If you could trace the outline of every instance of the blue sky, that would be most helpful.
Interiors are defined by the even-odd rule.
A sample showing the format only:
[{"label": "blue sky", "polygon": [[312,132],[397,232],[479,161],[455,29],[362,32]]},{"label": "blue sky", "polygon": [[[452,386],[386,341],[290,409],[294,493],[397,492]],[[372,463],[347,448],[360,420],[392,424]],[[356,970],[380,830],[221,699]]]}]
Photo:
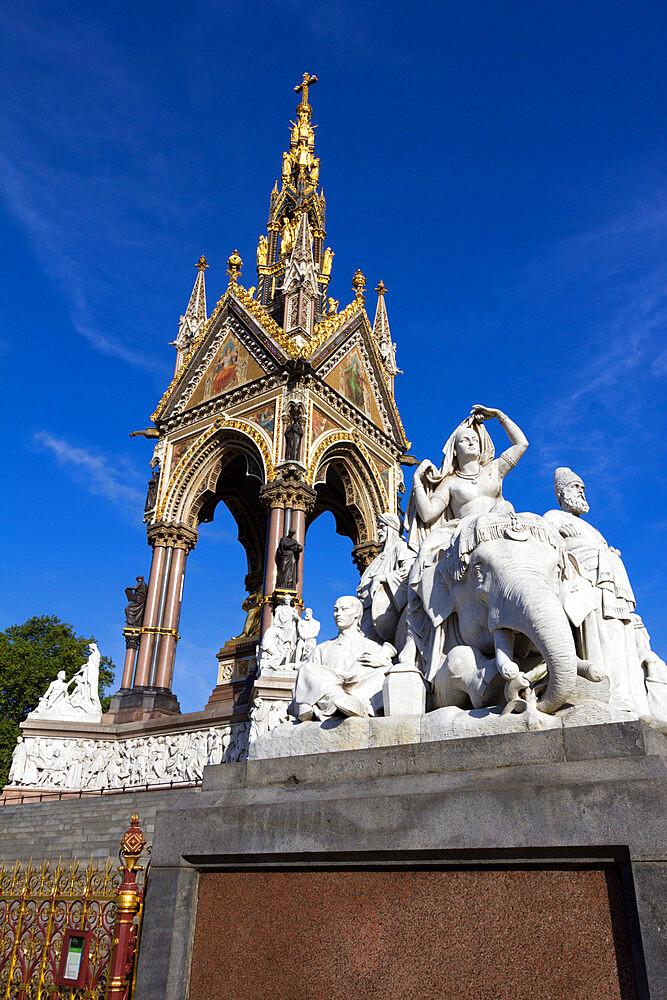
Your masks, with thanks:
[{"label": "blue sky", "polygon": [[[448,434],[476,401],[504,409],[525,431],[532,445],[504,488],[517,509],[541,512],[553,506],[552,468],[569,464],[585,478],[591,507],[589,518],[622,553],[656,651],[667,656],[666,589],[665,378],[667,371],[667,200],[665,132],[665,10],[651,3],[400,3],[194,2],[180,4],[6,2],[0,12],[0,129],[0,245],[3,263],[0,354],[5,372],[2,628],[36,614],[57,614],[97,641],[121,665],[124,588],[150,566],[142,513],[152,445],[127,433],[145,426],[173,371],[173,340],[196,274],[195,261],[206,252],[209,311],[226,288],[225,261],[235,247],[247,263],[243,283],[255,284],[252,263],[296,103],[293,89],[305,69],[321,78],[311,92],[327,209],[328,242],[335,251],[331,293],[347,304],[352,274],[360,266],[371,290],[382,277],[399,361],[396,397],[415,455],[437,461]],[[201,708],[215,682],[215,650],[242,625],[244,563],[231,517],[221,506],[189,559],[175,685],[184,710]],[[306,596],[329,635],[332,600],[356,584],[347,541],[322,517],[308,534]]]}]

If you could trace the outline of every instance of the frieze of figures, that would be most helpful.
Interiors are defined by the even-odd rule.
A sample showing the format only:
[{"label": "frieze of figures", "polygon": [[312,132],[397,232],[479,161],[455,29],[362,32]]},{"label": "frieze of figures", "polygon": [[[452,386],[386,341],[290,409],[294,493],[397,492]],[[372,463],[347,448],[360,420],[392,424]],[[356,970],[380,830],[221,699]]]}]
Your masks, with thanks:
[{"label": "frieze of figures", "polygon": [[201,781],[204,766],[237,761],[246,757],[248,740],[248,724],[216,727],[181,733],[132,738],[117,741],[100,739],[55,737],[42,735],[21,737],[14,752],[8,782],[12,787],[50,789],[62,791],[94,790]]}]

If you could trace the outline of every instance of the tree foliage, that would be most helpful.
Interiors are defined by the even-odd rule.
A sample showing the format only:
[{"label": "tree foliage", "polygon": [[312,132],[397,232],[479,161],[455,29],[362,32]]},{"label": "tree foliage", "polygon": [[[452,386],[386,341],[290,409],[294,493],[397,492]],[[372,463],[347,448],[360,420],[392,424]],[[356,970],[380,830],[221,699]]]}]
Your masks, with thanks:
[{"label": "tree foliage", "polygon": [[[88,658],[88,644],[95,639],[76,635],[72,626],[53,616],[32,617],[23,624],[11,626],[0,634],[0,789],[6,784],[13,750],[20,732],[19,725],[36,706],[50,683],[60,670],[65,670],[68,681]],[[103,710],[107,710],[109,699],[104,693],[113,684],[115,667],[110,657],[101,656],[99,676],[99,692]]]}]

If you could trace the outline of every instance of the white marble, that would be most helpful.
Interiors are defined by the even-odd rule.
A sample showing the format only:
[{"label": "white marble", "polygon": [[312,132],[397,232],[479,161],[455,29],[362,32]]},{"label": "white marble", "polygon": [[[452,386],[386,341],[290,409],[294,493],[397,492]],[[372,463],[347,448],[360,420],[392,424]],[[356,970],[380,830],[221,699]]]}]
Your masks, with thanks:
[{"label": "white marble", "polygon": [[390,513],[382,513],[378,519],[378,540],[381,546],[380,552],[363,573],[356,592],[363,605],[361,629],[366,636],[378,642],[390,642],[397,650],[404,646],[407,636],[407,606],[408,594],[407,581],[410,568],[417,554],[408,546],[400,534],[400,522],[398,516]]},{"label": "white marble", "polygon": [[289,596],[282,597],[275,609],[272,623],[266,631],[261,641],[258,653],[258,673],[263,674],[279,670],[294,661],[297,645],[297,622],[299,618],[299,611],[292,606]]},{"label": "white marble", "polygon": [[13,753],[8,785],[15,788],[51,789],[64,791],[89,790],[200,781],[205,765],[238,761],[247,755],[249,724],[242,723],[178,733],[118,740],[48,736],[21,736]]},{"label": "white marble", "polygon": [[426,687],[423,676],[419,670],[413,665],[399,663],[390,668],[385,675],[383,686],[383,703],[385,716],[421,715],[425,714],[426,708]]},{"label": "white marble", "polygon": [[381,710],[384,675],[389,668],[395,651],[389,644],[382,645],[367,638],[360,630],[362,607],[358,597],[344,596],[337,599],[334,609],[334,619],[339,632],[337,637],[317,645],[310,659],[299,666],[294,693],[294,712],[300,721],[316,718],[324,719],[338,713],[358,716],[375,715]]},{"label": "white marble", "polygon": [[560,467],[554,472],[554,487],[560,509],[547,511],[544,518],[558,533],[567,556],[567,568],[569,572],[570,593],[564,603],[575,632],[575,641],[579,655],[595,663],[610,679],[613,702],[618,708],[638,712],[641,717],[650,715],[644,672],[638,651],[633,616],[635,608],[635,598],[619,551],[609,545],[601,533],[581,517],[589,512],[583,480],[568,468]]},{"label": "white marble", "polygon": [[87,661],[68,683],[64,670],[57,673],[57,678],[52,682],[34,710],[28,714],[27,718],[33,720],[76,720],[90,722],[100,722],[102,714],[102,710],[98,694],[100,654],[95,642],[89,645],[90,653]]},{"label": "white marble", "polygon": [[304,613],[302,618],[297,619],[296,625],[297,631],[297,642],[295,656],[295,661],[297,664],[310,658],[315,649],[317,642],[317,637],[320,631],[321,623],[313,617],[313,612],[311,608],[305,608]]}]

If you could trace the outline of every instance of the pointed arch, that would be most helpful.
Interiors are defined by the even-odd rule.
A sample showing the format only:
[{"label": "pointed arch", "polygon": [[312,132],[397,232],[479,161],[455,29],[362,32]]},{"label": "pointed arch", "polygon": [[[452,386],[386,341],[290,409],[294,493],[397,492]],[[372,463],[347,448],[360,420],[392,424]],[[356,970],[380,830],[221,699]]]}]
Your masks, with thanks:
[{"label": "pointed arch", "polygon": [[311,521],[325,510],[329,510],[335,518],[338,533],[348,536],[355,546],[375,539],[378,516],[388,508],[386,495],[374,464],[362,442],[345,433],[333,433],[324,438],[315,454],[306,478],[316,488],[318,499]]},{"label": "pointed arch", "polygon": [[179,524],[194,528],[213,519],[215,508],[219,502],[225,503],[236,521],[239,539],[246,552],[249,577],[253,579],[262,575],[266,532],[266,519],[259,500],[259,490],[273,471],[270,452],[262,436],[257,429],[243,421],[233,420],[220,420],[207,432],[197,439],[181,460],[172,475],[162,504],[161,521],[166,524]]}]

